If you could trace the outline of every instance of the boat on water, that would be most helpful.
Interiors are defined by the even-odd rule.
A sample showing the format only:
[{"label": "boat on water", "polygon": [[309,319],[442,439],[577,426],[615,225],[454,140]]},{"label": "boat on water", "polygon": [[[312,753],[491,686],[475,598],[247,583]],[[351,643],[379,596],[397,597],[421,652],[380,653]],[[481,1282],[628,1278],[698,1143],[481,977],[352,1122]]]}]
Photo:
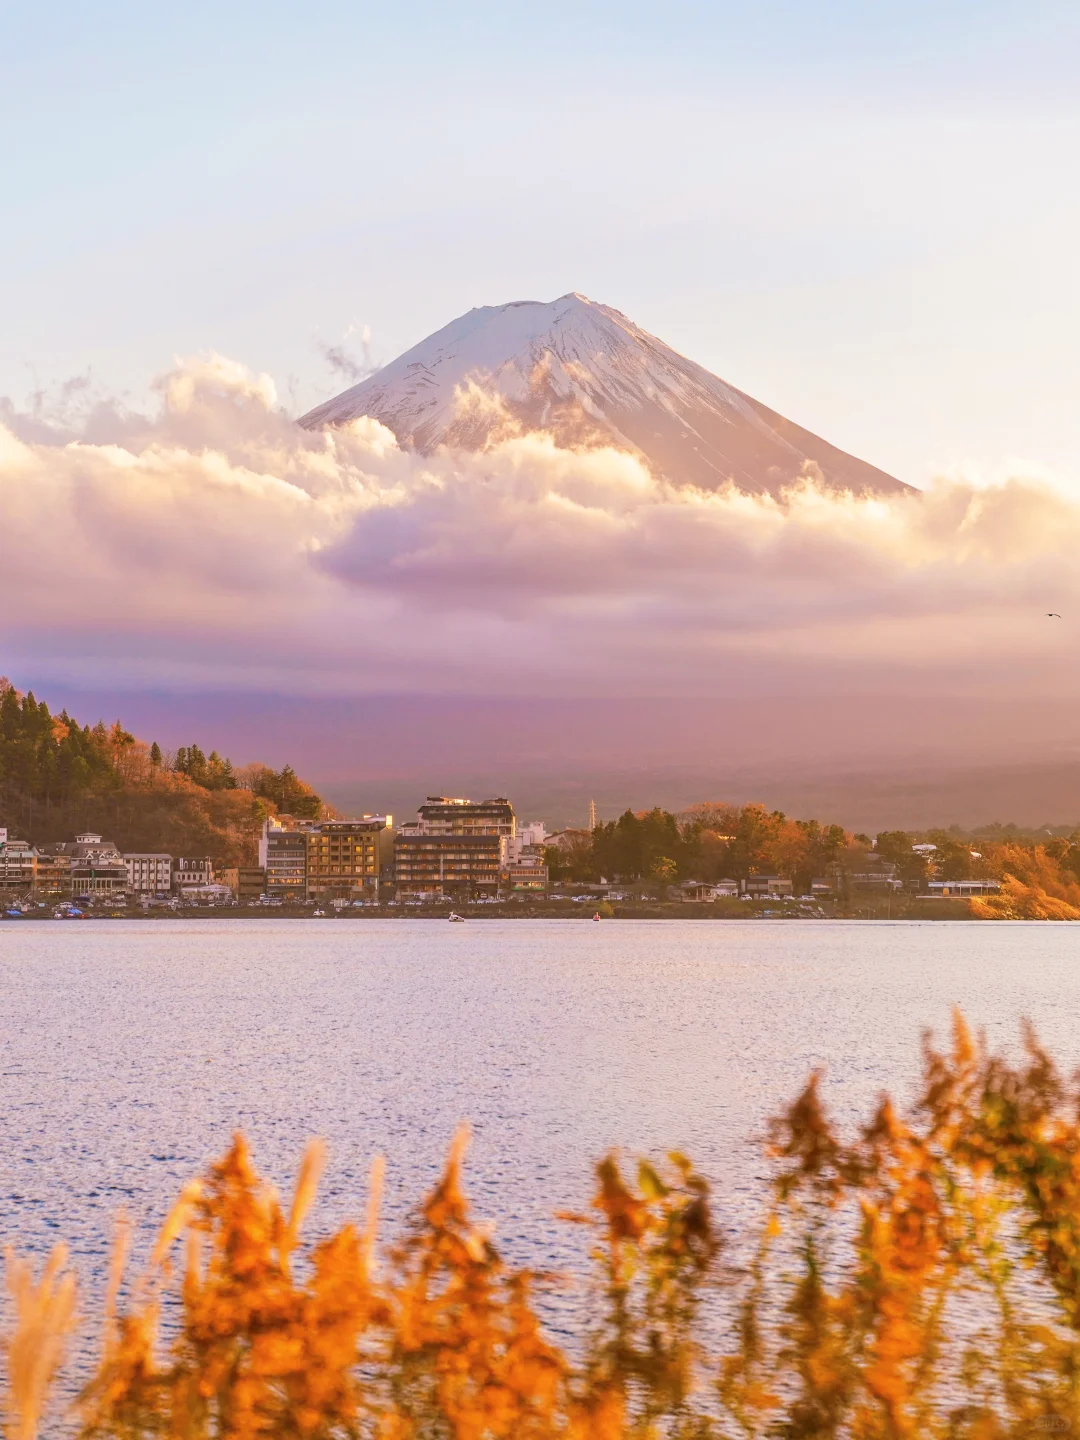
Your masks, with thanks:
[{"label": "boat on water", "polygon": [[462,916],[453,911],[451,911],[447,919],[452,923],[464,923],[465,917]]},{"label": "boat on water", "polygon": [[602,917],[598,911],[593,914],[592,920],[595,922],[600,922]]}]

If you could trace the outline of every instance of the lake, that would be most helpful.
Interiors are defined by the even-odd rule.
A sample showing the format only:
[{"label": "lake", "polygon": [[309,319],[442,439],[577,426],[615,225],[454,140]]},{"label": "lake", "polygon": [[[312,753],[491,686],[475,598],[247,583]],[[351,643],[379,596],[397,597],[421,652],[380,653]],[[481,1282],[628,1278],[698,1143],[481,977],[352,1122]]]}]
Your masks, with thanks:
[{"label": "lake", "polygon": [[325,1135],[331,1155],[312,1231],[361,1213],[371,1156],[387,1156],[387,1224],[395,1227],[433,1179],[459,1120],[474,1126],[467,1184],[479,1211],[496,1222],[496,1240],[515,1261],[574,1268],[585,1244],[581,1232],[553,1221],[555,1209],[587,1203],[591,1162],[615,1145],[630,1153],[684,1149],[715,1183],[721,1219],[744,1219],[764,1167],[755,1135],[816,1067],[823,1068],[826,1102],[847,1124],[864,1115],[881,1088],[910,1096],[919,1072],[920,1033],[930,1025],[944,1038],[955,1004],[999,1047],[1016,1050],[1020,1016],[1028,1016],[1066,1069],[1080,1063],[1080,927],[1046,924],[607,921],[300,921],[268,920],[0,924],[3,1102],[0,1106],[0,1180],[4,1240],[40,1252],[65,1237],[92,1289],[100,1283],[116,1211],[127,1210],[144,1245],[180,1187],[241,1128],[251,1138],[258,1166],[286,1192],[307,1137]]}]

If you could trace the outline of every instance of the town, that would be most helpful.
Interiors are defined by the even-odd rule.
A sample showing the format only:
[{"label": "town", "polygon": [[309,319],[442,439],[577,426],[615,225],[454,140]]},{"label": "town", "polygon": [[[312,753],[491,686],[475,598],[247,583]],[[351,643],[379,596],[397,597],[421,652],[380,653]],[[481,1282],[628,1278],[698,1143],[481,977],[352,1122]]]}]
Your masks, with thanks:
[{"label": "town", "polygon": [[[389,905],[487,904],[555,899],[594,901],[610,913],[611,901],[710,906],[723,900],[786,902],[802,907],[872,894],[887,899],[912,891],[915,899],[965,899],[999,893],[1000,880],[985,877],[935,878],[934,843],[910,844],[912,866],[875,848],[851,851],[844,865],[835,858],[800,888],[789,875],[757,872],[713,879],[667,877],[662,860],[647,878],[618,872],[592,880],[573,878],[572,855],[604,832],[592,815],[590,829],[548,833],[542,821],[519,822],[509,798],[479,800],[429,795],[413,821],[396,826],[390,814],[315,820],[279,814],[264,821],[255,865],[220,866],[209,856],[174,856],[167,853],[124,853],[99,833],[79,833],[69,842],[34,845],[0,827],[0,893],[10,919],[54,904],[58,919],[98,907],[262,906],[310,908],[315,914]],[[617,824],[649,822],[627,814]]]}]

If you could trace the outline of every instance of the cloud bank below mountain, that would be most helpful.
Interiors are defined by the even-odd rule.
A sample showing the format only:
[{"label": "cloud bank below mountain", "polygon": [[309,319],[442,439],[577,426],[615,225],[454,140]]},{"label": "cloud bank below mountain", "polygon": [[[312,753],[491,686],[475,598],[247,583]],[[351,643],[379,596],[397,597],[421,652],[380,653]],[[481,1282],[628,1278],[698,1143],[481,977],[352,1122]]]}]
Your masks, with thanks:
[{"label": "cloud bank below mountain", "polygon": [[72,388],[58,406],[0,404],[0,571],[4,576],[4,667],[80,682],[336,693],[423,692],[713,695],[856,675],[860,681],[995,688],[1005,671],[1056,693],[1076,690],[1073,613],[1080,616],[1080,502],[1046,478],[1017,476],[983,487],[955,477],[919,493],[871,499],[823,493],[810,478],[780,498],[675,486],[656,479],[632,456],[612,450],[562,451],[544,436],[513,437],[480,453],[413,454],[372,419],[323,433],[301,430],[278,406],[272,381],[218,356],[180,364],[157,382],[160,409],[150,417]]}]

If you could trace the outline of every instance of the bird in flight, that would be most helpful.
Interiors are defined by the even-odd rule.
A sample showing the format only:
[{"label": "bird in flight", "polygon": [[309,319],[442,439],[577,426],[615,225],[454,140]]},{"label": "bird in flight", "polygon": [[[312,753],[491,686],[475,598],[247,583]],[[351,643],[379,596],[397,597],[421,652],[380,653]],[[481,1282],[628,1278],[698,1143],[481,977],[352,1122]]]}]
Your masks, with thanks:
[{"label": "bird in flight", "polygon": [[1056,612],[1047,612],[1047,618],[1062,618],[1061,615]]}]

